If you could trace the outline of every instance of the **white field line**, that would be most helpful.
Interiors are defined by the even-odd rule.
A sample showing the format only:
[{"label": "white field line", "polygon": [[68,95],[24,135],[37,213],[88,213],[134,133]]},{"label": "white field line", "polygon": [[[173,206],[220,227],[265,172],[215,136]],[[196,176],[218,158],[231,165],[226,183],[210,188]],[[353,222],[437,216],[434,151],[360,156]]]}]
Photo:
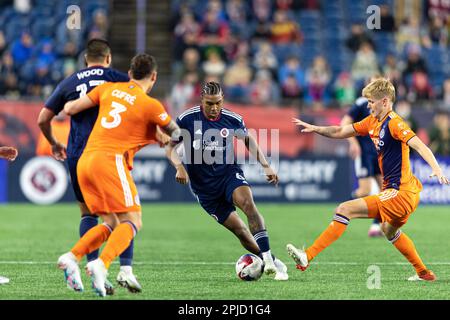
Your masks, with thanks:
[{"label": "white field line", "polygon": [[[151,261],[143,262],[137,261],[132,263],[135,265],[233,265],[236,263],[230,262],[204,261]],[[328,262],[324,262],[313,262],[310,264],[321,265],[352,265],[356,266],[379,265],[387,265],[385,266],[393,265],[411,265],[407,262],[342,262],[334,262],[330,261]],[[56,260],[54,261],[0,261],[0,265],[56,265]],[[450,265],[450,262],[427,262],[427,265]],[[113,264],[120,264],[116,260]]]}]

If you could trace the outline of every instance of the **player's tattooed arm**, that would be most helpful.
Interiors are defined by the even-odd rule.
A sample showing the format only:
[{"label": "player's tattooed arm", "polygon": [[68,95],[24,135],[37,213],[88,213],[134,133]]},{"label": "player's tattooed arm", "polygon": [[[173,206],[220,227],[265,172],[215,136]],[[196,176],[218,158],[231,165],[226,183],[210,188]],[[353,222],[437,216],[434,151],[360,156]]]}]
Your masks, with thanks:
[{"label": "player's tattooed arm", "polygon": [[92,107],[96,106],[96,104],[90,99],[88,95],[84,95],[86,96],[83,96],[78,99],[70,101],[67,102],[64,107],[64,111],[69,115],[73,115]]},{"label": "player's tattooed arm", "polygon": [[161,128],[165,133],[171,137],[171,141],[165,145],[166,156],[172,164],[177,170],[176,175],[176,181],[182,184],[187,184],[189,181],[189,177],[187,172],[183,164],[181,159],[176,151],[180,141],[181,130],[177,124],[172,120],[171,120],[167,126]]},{"label": "player's tattooed arm", "polygon": [[66,150],[66,146],[58,141],[57,141],[52,132],[52,127],[51,122],[55,115],[53,111],[44,107],[41,111],[38,117],[38,121],[37,122],[40,129],[46,139],[50,144],[52,148],[52,153],[56,160],[62,161],[67,158]]},{"label": "player's tattooed arm", "polygon": [[335,126],[320,126],[312,125],[303,121],[299,119],[293,118],[293,123],[299,126],[303,126],[302,132],[314,132],[326,137],[339,139],[352,137],[357,135],[357,133],[353,127],[353,125]]},{"label": "player's tattooed arm", "polygon": [[279,179],[279,178],[275,171],[269,164],[264,154],[256,141],[251,135],[247,135],[244,139],[245,139],[245,145],[250,154],[256,158],[263,168],[268,182],[275,185],[278,185]]},{"label": "player's tattooed arm", "polygon": [[424,144],[421,139],[416,136],[414,136],[406,143],[411,147],[418,152],[425,161],[429,164],[432,169],[432,174],[431,172],[430,178],[435,177],[438,179],[440,184],[450,184],[448,177],[445,176],[434,155],[427,145]]}]

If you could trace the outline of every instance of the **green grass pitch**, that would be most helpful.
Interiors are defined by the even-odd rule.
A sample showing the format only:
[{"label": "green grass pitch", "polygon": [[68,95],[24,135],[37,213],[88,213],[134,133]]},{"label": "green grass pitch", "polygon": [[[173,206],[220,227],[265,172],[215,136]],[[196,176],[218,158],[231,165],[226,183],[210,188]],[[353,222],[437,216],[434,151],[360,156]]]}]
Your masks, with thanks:
[{"label": "green grass pitch", "polygon": [[[212,299],[243,300],[288,299],[449,299],[450,269],[449,240],[450,211],[448,206],[420,206],[402,230],[412,238],[423,260],[438,276],[436,283],[410,282],[405,280],[415,272],[402,255],[385,239],[371,239],[367,237],[369,220],[353,220],[341,238],[317,257],[306,272],[297,271],[294,264],[285,251],[285,245],[290,242],[299,245],[310,245],[331,221],[335,205],[259,205],[259,210],[265,217],[273,253],[288,265],[290,279],[285,282],[277,282],[266,276],[255,282],[243,282],[235,276],[234,263],[245,251],[235,237],[212,219],[196,204],[145,204],[143,208],[143,228],[135,240],[134,270],[143,288],[143,293],[133,295],[122,288],[117,288],[114,296],[104,299]],[[78,238],[79,211],[75,203],[54,206],[10,205],[0,207],[0,275],[10,277],[10,284],[0,286],[0,299],[98,299],[91,290],[88,277],[82,272],[85,289],[84,293],[75,293],[66,288],[61,271],[56,268],[56,261],[60,254],[68,251]],[[372,274],[368,270],[373,264],[379,268],[381,276],[381,288],[369,290],[367,283]],[[116,261],[110,268],[109,279],[114,281],[119,268]]]}]

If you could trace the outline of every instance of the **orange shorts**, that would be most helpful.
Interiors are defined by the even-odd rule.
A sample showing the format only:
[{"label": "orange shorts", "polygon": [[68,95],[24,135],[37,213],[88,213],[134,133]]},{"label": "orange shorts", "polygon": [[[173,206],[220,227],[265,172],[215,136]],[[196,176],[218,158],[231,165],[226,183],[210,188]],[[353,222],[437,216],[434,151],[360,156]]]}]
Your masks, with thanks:
[{"label": "orange shorts", "polygon": [[87,206],[92,213],[114,213],[136,211],[141,211],[140,203],[138,193],[125,159],[123,155],[105,151],[90,151],[92,152],[83,153],[78,162],[77,167],[78,181]]},{"label": "orange shorts", "polygon": [[368,214],[370,218],[376,218],[383,222],[387,222],[393,226],[400,227],[406,223],[411,213],[415,211],[419,203],[420,198],[419,193],[415,193],[408,191],[401,191],[394,189],[387,189],[378,194],[365,197],[363,199],[366,203],[368,207]]}]

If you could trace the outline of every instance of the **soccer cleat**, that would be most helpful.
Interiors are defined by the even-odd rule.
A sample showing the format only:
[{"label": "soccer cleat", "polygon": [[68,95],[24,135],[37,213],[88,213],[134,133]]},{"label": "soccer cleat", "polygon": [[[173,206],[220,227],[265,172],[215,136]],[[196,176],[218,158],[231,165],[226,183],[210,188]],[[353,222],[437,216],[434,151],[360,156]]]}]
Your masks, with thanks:
[{"label": "soccer cleat", "polygon": [[117,281],[119,285],[127,289],[132,293],[138,293],[142,291],[142,287],[141,286],[137,280],[135,275],[132,272],[131,267],[130,269],[126,269],[122,267],[121,268],[117,276]]},{"label": "soccer cleat", "polygon": [[8,278],[1,276],[0,277],[0,285],[4,284],[8,284],[10,280]]},{"label": "soccer cleat", "polygon": [[287,267],[282,261],[277,258],[275,258],[274,263],[277,269],[276,275],[274,279],[283,281],[288,280],[289,277],[287,271]]},{"label": "soccer cleat", "polygon": [[91,277],[91,284],[93,289],[96,294],[102,297],[106,296],[106,291],[105,286],[107,274],[107,270],[102,260],[101,259],[97,259],[90,262],[86,265],[86,270],[87,274]]},{"label": "soccer cleat", "polygon": [[76,259],[74,255],[70,252],[69,252],[59,257],[57,264],[58,268],[64,271],[65,282],[66,282],[68,288],[80,292],[84,290],[81,278],[80,270]]},{"label": "soccer cleat", "polygon": [[272,275],[277,273],[277,269],[273,260],[272,257],[266,258],[268,257],[264,257],[263,262],[264,260],[264,273],[267,275]]},{"label": "soccer cleat", "polygon": [[111,282],[107,279],[105,279],[105,285],[106,295],[114,295],[114,288]]},{"label": "soccer cleat", "polygon": [[408,281],[428,281],[432,282],[436,280],[437,280],[437,278],[434,273],[430,270],[429,269],[426,273],[421,275],[417,274],[408,278]]},{"label": "soccer cleat", "polygon": [[292,245],[293,244],[288,244],[286,248],[288,252],[288,253],[295,262],[296,264],[296,268],[302,271],[305,271],[309,265],[309,264],[306,252],[302,249],[299,249]]},{"label": "soccer cleat", "polygon": [[377,223],[372,223],[368,231],[368,236],[371,237],[380,237],[384,236],[384,233],[382,232],[381,225]]}]

